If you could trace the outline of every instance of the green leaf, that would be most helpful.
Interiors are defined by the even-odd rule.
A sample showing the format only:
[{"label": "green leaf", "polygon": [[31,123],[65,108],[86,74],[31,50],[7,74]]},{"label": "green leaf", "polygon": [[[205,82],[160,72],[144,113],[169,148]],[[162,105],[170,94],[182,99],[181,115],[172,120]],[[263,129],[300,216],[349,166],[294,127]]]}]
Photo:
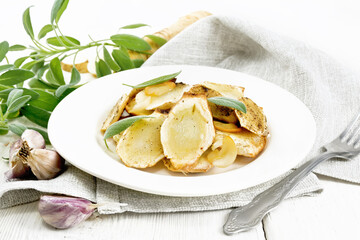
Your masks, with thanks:
[{"label": "green leaf", "polygon": [[58,98],[60,98],[63,93],[71,86],[69,85],[63,85],[58,88],[57,89],[55,93],[55,96]]},{"label": "green leaf", "polygon": [[23,95],[23,90],[19,89],[9,89],[10,91],[7,98],[7,104],[8,106],[16,99]]},{"label": "green leaf", "polygon": [[125,34],[118,34],[110,37],[111,40],[117,45],[123,46],[130,50],[137,51],[146,51],[151,49],[151,46],[144,40],[143,39],[133,35]]},{"label": "green leaf", "polygon": [[20,123],[13,123],[9,124],[9,130],[15,134],[19,136],[23,135],[22,134],[27,128],[26,126]]},{"label": "green leaf", "polygon": [[167,42],[167,40],[158,36],[154,35],[146,35],[146,37],[147,37],[153,41],[154,42],[161,47],[162,46]]},{"label": "green leaf", "polygon": [[38,71],[44,66],[44,61],[42,61],[44,60],[40,61],[34,64],[31,70],[37,75]]},{"label": "green leaf", "polygon": [[32,7],[30,7],[26,9],[23,14],[23,24],[24,28],[27,33],[31,38],[32,39],[34,39],[34,35],[31,21],[30,14],[30,8]]},{"label": "green leaf", "polygon": [[132,61],[134,65],[135,68],[138,68],[142,66],[142,65],[145,61],[142,59],[133,59]]},{"label": "green leaf", "polygon": [[9,43],[6,41],[4,41],[0,43],[0,62],[4,59],[6,55],[9,50]]},{"label": "green leaf", "polygon": [[79,72],[76,68],[77,67],[73,67],[71,73],[70,85],[75,85],[80,82],[81,78],[81,76]]},{"label": "green leaf", "polygon": [[136,23],[138,24],[125,25],[127,26],[120,27],[120,29],[133,29],[146,26],[150,26],[149,25],[141,23]]},{"label": "green leaf", "polygon": [[95,63],[96,65],[96,70],[97,76],[98,78],[108,75],[112,73],[110,68],[104,60],[100,59],[98,59],[100,60]]},{"label": "green leaf", "polygon": [[136,116],[125,118],[110,125],[104,134],[104,140],[105,140],[115,135],[120,133],[129,127],[134,123],[139,120],[145,118],[153,118],[149,116],[145,116],[139,115],[141,116]]},{"label": "green leaf", "polygon": [[103,49],[104,60],[113,71],[117,72],[121,70],[120,66],[115,62],[111,56],[108,51],[104,46]]},{"label": "green leaf", "polygon": [[208,101],[213,103],[217,105],[224,106],[226,107],[233,108],[242,112],[246,113],[246,106],[241,102],[235,99],[224,97],[211,97],[213,98],[208,98]]},{"label": "green leaf", "polygon": [[53,79],[57,84],[61,85],[65,85],[64,77],[63,74],[60,61],[59,58],[56,57],[50,61],[50,70],[54,79]]},{"label": "green leaf", "polygon": [[55,0],[55,1],[52,8],[51,13],[51,17],[50,22],[53,24],[55,20],[55,23],[59,23],[58,22],[61,16],[65,10],[68,4],[69,0]]},{"label": "green leaf", "polygon": [[42,28],[38,34],[38,38],[39,40],[46,36],[46,34],[54,30],[53,26],[54,25],[48,24],[46,25]]},{"label": "green leaf", "polygon": [[129,85],[125,84],[122,84],[136,89],[139,88],[143,88],[149,86],[155,85],[171,80],[178,76],[181,72],[180,70],[179,72],[178,72],[171,74],[158,77],[147,81],[134,86]]},{"label": "green leaf", "polygon": [[67,89],[66,90],[58,99],[60,103],[64,98],[75,90],[76,90],[79,85],[77,86],[72,86]]},{"label": "green leaf", "polygon": [[0,84],[11,86],[22,82],[30,78],[34,77],[34,73],[30,71],[22,69],[14,69],[6,72],[1,75],[0,76]]},{"label": "green leaf", "polygon": [[22,45],[17,44],[12,46],[9,48],[9,51],[22,51],[28,48],[26,48],[26,47]]},{"label": "green leaf", "polygon": [[12,113],[17,111],[20,110],[21,107],[25,106],[25,105],[29,100],[30,102],[31,96],[22,96],[18,98],[11,102],[11,103],[8,107],[7,111],[8,113]]},{"label": "green leaf", "polygon": [[24,56],[26,57],[17,58],[19,59],[15,60],[14,65],[17,69],[18,68],[22,65],[25,60],[29,58],[29,56]]},{"label": "green leaf", "polygon": [[49,64],[47,64],[43,66],[36,72],[36,76],[39,78],[41,78],[46,70],[50,67]]},{"label": "green leaf", "polygon": [[[37,99],[39,96],[39,94],[33,90],[25,88],[17,88],[15,89],[22,90],[23,92],[22,96],[23,95],[27,95],[31,96],[33,100]],[[10,93],[15,88],[7,88],[9,89],[4,89],[0,91],[0,98],[4,98],[2,99],[7,100]],[[1,90],[1,86],[0,88]]]},{"label": "green leaf", "polygon": [[[75,45],[80,45],[80,41],[72,37],[66,36],[60,36],[57,38],[58,37],[53,37],[49,38],[46,40],[48,44],[59,47],[65,47],[63,46],[71,47]],[[70,41],[71,43],[67,42]],[[66,37],[66,41],[65,39]],[[60,38],[60,42],[59,40]],[[72,43],[74,44],[71,44]]]},{"label": "green leaf", "polygon": [[31,70],[33,66],[37,63],[37,60],[33,60],[35,61],[28,62],[21,67],[21,69]]},{"label": "green leaf", "polygon": [[47,111],[43,109],[34,106],[28,105],[21,109],[21,113],[28,119],[33,122],[45,128],[47,128],[47,124],[50,117],[50,113]]},{"label": "green leaf", "polygon": [[8,134],[9,131],[7,126],[0,126],[0,135],[4,135]]},{"label": "green leaf", "polygon": [[0,73],[4,71],[6,71],[10,69],[13,69],[14,67],[14,65],[12,64],[8,64],[0,66]]},{"label": "green leaf", "polygon": [[117,64],[120,66],[121,70],[126,70],[130,69],[135,68],[134,64],[128,55],[126,54],[121,50],[118,50],[116,49],[112,51],[112,55]]},{"label": "green leaf", "polygon": [[57,105],[59,102],[57,98],[52,94],[43,90],[37,89],[33,90],[40,96],[36,99],[32,99],[28,104],[48,111],[53,111],[53,110]]},{"label": "green leaf", "polygon": [[55,85],[50,84],[45,82],[46,81],[44,81],[40,79],[35,78],[31,79],[28,83],[29,87],[31,88],[48,89],[53,90],[57,88],[57,86]]}]

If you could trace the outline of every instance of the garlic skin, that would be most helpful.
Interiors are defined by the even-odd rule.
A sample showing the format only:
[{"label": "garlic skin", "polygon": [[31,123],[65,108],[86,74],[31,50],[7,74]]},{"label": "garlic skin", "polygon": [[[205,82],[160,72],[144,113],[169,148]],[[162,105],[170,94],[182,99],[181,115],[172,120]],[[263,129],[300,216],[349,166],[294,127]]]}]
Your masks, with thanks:
[{"label": "garlic skin", "polygon": [[10,148],[9,155],[9,162],[11,169],[4,173],[6,179],[20,178],[21,177],[28,175],[29,171],[29,169],[28,165],[23,162],[21,158],[17,155],[19,151],[23,144],[23,143],[22,139],[19,139],[12,144]]},{"label": "garlic skin", "polygon": [[44,149],[46,146],[45,140],[42,135],[38,132],[34,130],[30,129],[26,129],[22,134],[21,136],[21,140],[25,142],[26,141],[28,145],[31,149]]},{"label": "garlic skin", "polygon": [[54,178],[62,169],[64,165],[64,160],[56,151],[44,149],[34,149],[30,151],[29,159],[28,157],[27,162],[27,163],[34,175],[40,180],[46,180]]},{"label": "garlic skin", "polygon": [[72,197],[54,196],[45,195],[40,197],[38,209],[41,216],[46,223],[56,228],[61,229],[65,229],[76,225],[80,223],[90,217],[96,209],[96,205],[85,199]]}]

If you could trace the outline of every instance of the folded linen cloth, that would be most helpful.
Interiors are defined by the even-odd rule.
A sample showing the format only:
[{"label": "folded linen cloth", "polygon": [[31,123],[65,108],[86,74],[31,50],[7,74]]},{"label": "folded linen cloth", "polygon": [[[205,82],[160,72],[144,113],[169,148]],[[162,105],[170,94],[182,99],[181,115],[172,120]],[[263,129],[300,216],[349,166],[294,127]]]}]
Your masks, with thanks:
[{"label": "folded linen cloth", "polygon": [[[360,100],[357,95],[360,89],[360,84],[356,75],[337,63],[321,52],[301,43],[273,33],[247,22],[234,17],[226,16],[210,16],[195,23],[166,44],[146,61],[145,66],[172,64],[204,65],[230,69],[254,75],[283,87],[297,96],[309,107],[316,120],[318,132],[314,147],[307,159],[317,154],[321,145],[335,137],[357,111]],[[0,177],[0,208],[8,207],[38,199],[41,193],[57,193],[86,198],[103,205],[99,209],[100,214],[109,214],[130,211],[142,213],[151,212],[200,211],[206,210],[223,209],[243,205],[250,201],[255,195],[268,188],[280,180],[283,176],[251,188],[232,193],[207,197],[169,197],[144,193],[117,186],[91,176],[72,166],[68,167],[58,178],[46,181],[13,181],[7,182]],[[317,169],[319,173],[338,178],[360,183],[359,166],[359,159],[347,162],[325,163]],[[318,180],[314,174],[309,174],[287,197],[306,196],[313,196],[322,191]],[[6,151],[5,144],[12,140],[15,136],[8,135],[0,140],[0,151]],[[6,163],[0,162],[0,175],[9,168]],[[122,203],[128,203],[125,207]]]}]

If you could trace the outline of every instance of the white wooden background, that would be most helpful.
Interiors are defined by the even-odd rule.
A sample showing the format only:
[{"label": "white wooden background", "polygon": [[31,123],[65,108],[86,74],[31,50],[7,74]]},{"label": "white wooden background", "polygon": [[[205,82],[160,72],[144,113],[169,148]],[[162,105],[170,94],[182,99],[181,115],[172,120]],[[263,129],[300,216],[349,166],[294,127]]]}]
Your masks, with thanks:
[{"label": "white wooden background", "polygon": [[[284,202],[264,219],[262,225],[251,231],[231,236],[227,236],[222,233],[222,226],[230,210],[190,213],[154,214],[140,214],[128,213],[110,216],[101,216],[93,218],[74,228],[66,230],[56,230],[45,225],[38,214],[36,202],[7,209],[0,210],[0,239],[143,239],[265,239],[269,240],[308,239],[360,239],[360,207],[360,185],[352,184],[327,178],[320,177],[325,191],[318,197],[311,197],[288,200]],[[118,27],[132,23],[143,22],[152,25],[155,31],[167,26],[179,17],[196,10],[206,10],[215,14],[235,14],[241,18],[247,19],[274,31],[306,42],[322,50],[357,71],[360,61],[360,14],[355,0],[334,0],[274,1],[258,0],[252,1],[230,0],[188,0],[176,1],[172,0],[134,1],[97,0],[77,1],[72,0],[64,14],[60,23],[63,32],[87,42],[87,34],[98,40],[117,32]],[[37,31],[49,21],[52,0],[2,0],[0,6],[0,41],[7,40],[12,44],[23,43],[27,37],[22,28],[21,17],[24,10],[31,5],[35,5],[31,10],[33,26]]]}]

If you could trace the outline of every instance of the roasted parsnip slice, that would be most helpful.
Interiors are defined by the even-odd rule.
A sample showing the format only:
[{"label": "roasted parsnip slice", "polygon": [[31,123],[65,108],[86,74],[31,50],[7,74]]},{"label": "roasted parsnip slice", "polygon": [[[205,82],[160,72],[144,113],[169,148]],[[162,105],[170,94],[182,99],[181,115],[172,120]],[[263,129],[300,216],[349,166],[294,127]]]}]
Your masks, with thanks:
[{"label": "roasted parsnip slice", "polygon": [[207,152],[204,153],[204,154],[200,156],[200,157],[196,162],[195,164],[181,169],[174,168],[174,166],[172,165],[170,160],[166,158],[163,159],[164,164],[170,171],[186,173],[196,173],[205,172],[212,168],[214,166],[206,159]]},{"label": "roasted parsnip slice", "polygon": [[212,82],[205,82],[201,84],[209,89],[210,89],[214,90],[218,92],[223,96],[232,98],[237,99],[239,99],[244,96],[244,89],[243,87],[225,84],[216,83]]},{"label": "roasted parsnip slice", "polygon": [[129,100],[129,94],[125,94],[121,96],[121,97],[113,108],[110,112],[103,124],[101,130],[103,132],[105,132],[109,126],[119,120],[125,108],[125,107]]},{"label": "roasted parsnip slice", "polygon": [[207,155],[207,160],[215,166],[217,167],[224,168],[229,166],[236,160],[237,154],[237,149],[235,144],[232,138],[228,136],[225,136],[222,140],[222,144]]},{"label": "roasted parsnip slice", "polygon": [[160,129],[162,124],[166,117],[165,115],[158,113],[153,113],[151,118],[146,118],[139,120],[132,125],[124,131],[117,144],[116,151],[125,165],[129,167],[141,168],[145,168],[153,166],[164,157],[162,145],[160,139]]},{"label": "roasted parsnip slice", "polygon": [[147,107],[150,103],[152,99],[151,100],[151,96],[147,96],[143,90],[136,94],[137,95],[133,98],[132,98],[126,106],[126,111],[131,114],[136,115],[149,115],[154,111],[148,110],[146,110]]},{"label": "roasted parsnip slice", "polygon": [[225,123],[217,121],[214,121],[214,126],[216,130],[219,130],[224,132],[228,132],[232,133],[241,132],[242,129],[235,124],[231,123]]},{"label": "roasted parsnip slice", "polygon": [[204,95],[196,96],[185,94],[183,98],[173,107],[169,113],[168,117],[164,122],[161,128],[161,141],[164,151],[165,156],[170,160],[175,169],[182,169],[195,163],[198,159],[212,143],[215,135],[215,131],[210,110],[209,109],[207,100]]},{"label": "roasted parsnip slice", "polygon": [[244,128],[241,132],[237,133],[230,133],[224,132],[217,130],[214,142],[211,148],[214,150],[222,145],[223,139],[228,136],[232,138],[236,146],[238,155],[249,157],[255,157],[265,148],[266,142],[266,137],[257,135],[245,129]]},{"label": "roasted parsnip slice", "polygon": [[263,112],[262,108],[261,108],[255,103],[250,99],[246,97],[243,97],[239,100],[244,103],[246,107],[246,113],[240,112],[242,111],[235,110],[236,115],[240,123],[241,127],[245,128],[254,133],[258,135],[267,136],[268,134],[267,123],[266,118]]},{"label": "roasted parsnip slice", "polygon": [[160,96],[171,91],[172,90],[176,87],[176,84],[172,81],[168,81],[163,83],[151,86],[146,87],[144,90],[146,95],[149,96]]}]

